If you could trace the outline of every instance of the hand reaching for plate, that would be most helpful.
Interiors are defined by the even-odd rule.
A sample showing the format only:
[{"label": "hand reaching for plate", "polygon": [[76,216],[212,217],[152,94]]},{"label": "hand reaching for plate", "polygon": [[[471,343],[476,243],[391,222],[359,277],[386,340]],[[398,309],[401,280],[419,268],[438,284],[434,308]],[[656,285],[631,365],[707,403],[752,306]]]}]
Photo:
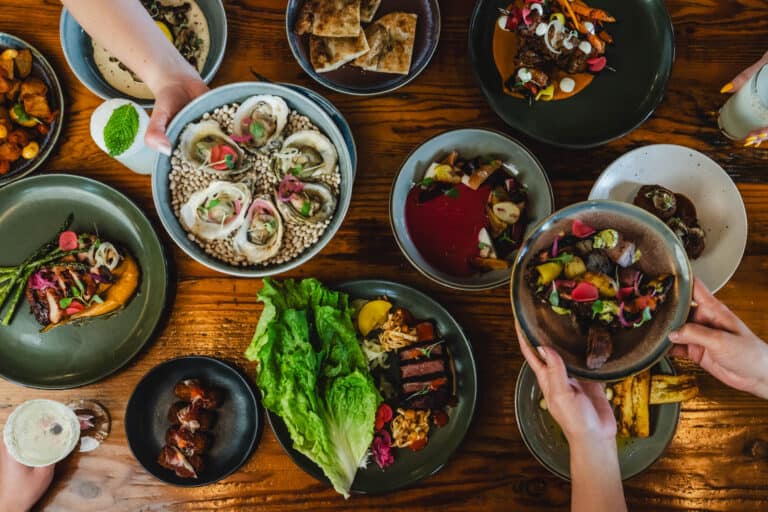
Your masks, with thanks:
[{"label": "hand reaching for plate", "polygon": [[517,335],[522,353],[535,374],[551,414],[561,427],[569,443],[570,461],[570,471],[572,482],[572,512],[599,510],[621,511],[626,509],[620,473],[615,436],[617,428],[615,416],[601,383],[581,381],[568,377],[564,362],[558,352],[549,347],[538,347],[541,358],[537,357],[516,324]]},{"label": "hand reaching for plate", "polygon": [[21,512],[29,510],[40,498],[51,484],[54,474],[54,465],[36,468],[26,466],[19,463],[8,453],[4,443],[0,442],[0,510],[11,512]]},{"label": "hand reaching for plate", "polygon": [[[761,68],[768,63],[768,51],[763,56],[763,57],[737,75],[735,78],[721,88],[721,93],[735,93],[745,85],[754,75]],[[758,147],[763,142],[768,141],[768,126],[767,126],[750,131],[745,138],[745,146],[751,146]]]},{"label": "hand reaching for plate", "polygon": [[196,73],[183,73],[178,75],[171,75],[163,76],[161,81],[157,84],[153,90],[155,102],[150,121],[145,137],[145,143],[150,147],[166,155],[171,156],[171,148],[169,140],[166,135],[166,127],[175,114],[195,98],[208,91],[208,87]]},{"label": "hand reaching for plate", "polygon": [[698,303],[691,320],[678,331],[672,332],[668,338],[677,345],[671,350],[671,355],[687,357],[697,363],[705,370],[722,382],[736,389],[748,392],[763,398],[768,398],[768,344],[759,338],[731,311],[711,294],[700,280],[695,279],[693,299]]}]

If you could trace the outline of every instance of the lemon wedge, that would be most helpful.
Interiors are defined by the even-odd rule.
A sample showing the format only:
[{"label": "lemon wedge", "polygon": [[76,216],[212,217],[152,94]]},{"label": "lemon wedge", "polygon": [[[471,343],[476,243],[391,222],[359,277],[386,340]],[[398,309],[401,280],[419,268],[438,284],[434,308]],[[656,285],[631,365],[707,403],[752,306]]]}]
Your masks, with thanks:
[{"label": "lemon wedge", "polygon": [[155,22],[156,24],[171,43],[174,43],[174,37],[170,29],[167,25],[167,24],[161,21],[157,20]]},{"label": "lemon wedge", "polygon": [[379,327],[386,321],[388,313],[392,306],[392,304],[384,300],[374,300],[365,304],[360,310],[357,321],[359,331],[363,336],[367,336],[370,332]]}]

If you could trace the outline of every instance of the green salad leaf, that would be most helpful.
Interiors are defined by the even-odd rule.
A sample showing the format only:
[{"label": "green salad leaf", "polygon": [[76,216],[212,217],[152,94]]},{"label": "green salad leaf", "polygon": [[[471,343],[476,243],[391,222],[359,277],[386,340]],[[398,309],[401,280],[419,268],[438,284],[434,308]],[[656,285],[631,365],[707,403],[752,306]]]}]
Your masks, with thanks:
[{"label": "green salad leaf", "polygon": [[247,358],[258,362],[257,383],[261,391],[264,407],[283,418],[292,439],[294,448],[320,466],[337,492],[347,497],[358,468],[364,466],[367,451],[373,439],[375,415],[382,398],[372,379],[351,318],[353,312],[346,294],[328,289],[315,279],[291,280],[278,282],[266,279],[258,298],[265,304],[253,338],[245,354]]},{"label": "green salad leaf", "polygon": [[125,104],[115,109],[110,116],[103,130],[104,143],[109,155],[113,157],[118,156],[125,152],[133,143],[138,133],[139,125],[139,118],[138,113],[133,105],[129,104]]}]

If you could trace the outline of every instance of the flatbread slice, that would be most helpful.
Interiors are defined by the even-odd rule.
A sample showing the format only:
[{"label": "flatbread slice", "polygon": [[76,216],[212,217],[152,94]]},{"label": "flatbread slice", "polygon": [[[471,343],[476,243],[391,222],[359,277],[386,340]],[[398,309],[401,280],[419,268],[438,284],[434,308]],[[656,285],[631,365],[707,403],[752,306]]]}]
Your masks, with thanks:
[{"label": "flatbread slice", "polygon": [[323,37],[358,37],[362,30],[360,24],[360,6],[361,0],[307,0],[303,5],[296,22],[295,31],[300,35],[307,33]]},{"label": "flatbread slice", "polygon": [[360,13],[360,18],[362,22],[369,23],[373,20],[374,16],[380,5],[381,0],[361,0]]},{"label": "flatbread slice", "polygon": [[356,59],[352,64],[366,70],[380,72],[400,74],[408,74],[410,70],[417,22],[417,14],[394,12],[382,17],[367,27],[365,31],[370,48],[369,52]]},{"label": "flatbread slice", "polygon": [[328,38],[311,35],[309,40],[310,60],[313,67],[317,72],[328,72],[337,69],[341,66],[370,51],[364,31],[360,31],[359,37],[339,38]]}]

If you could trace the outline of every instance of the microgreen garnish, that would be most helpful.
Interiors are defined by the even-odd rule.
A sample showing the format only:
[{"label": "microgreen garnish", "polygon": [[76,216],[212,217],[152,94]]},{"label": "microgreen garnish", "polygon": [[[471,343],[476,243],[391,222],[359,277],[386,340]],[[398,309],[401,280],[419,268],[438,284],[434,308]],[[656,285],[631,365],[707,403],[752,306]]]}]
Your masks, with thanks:
[{"label": "microgreen garnish", "polygon": [[636,328],[641,326],[652,319],[651,309],[648,306],[643,309],[641,320],[638,322],[633,324]]},{"label": "microgreen garnish", "polygon": [[598,299],[592,305],[592,317],[594,318],[598,315],[602,314],[603,310],[603,301]]},{"label": "microgreen garnish", "polygon": [[261,123],[257,121],[253,121],[249,127],[249,131],[254,139],[259,139],[263,137],[265,132],[265,128]]},{"label": "microgreen garnish", "polygon": [[558,307],[560,304],[560,297],[558,292],[554,283],[553,284],[552,289],[549,295],[549,303],[553,306]]},{"label": "microgreen garnish", "polygon": [[409,401],[420,396],[422,396],[428,394],[430,390],[429,385],[425,386],[420,390],[414,393],[407,397],[406,397],[405,401]]},{"label": "microgreen garnish", "polygon": [[298,163],[295,167],[291,168],[289,172],[293,175],[299,177],[303,170],[303,165]]},{"label": "microgreen garnish", "polygon": [[428,188],[429,187],[434,183],[434,179],[428,177],[423,179],[417,184],[424,188]]},{"label": "microgreen garnish", "polygon": [[226,165],[228,169],[233,169],[234,167],[234,163],[233,156],[230,154],[226,154],[224,160]]},{"label": "microgreen garnish", "polygon": [[452,187],[443,192],[447,197],[454,198],[454,199],[459,197],[460,193],[458,189],[454,187]]},{"label": "microgreen garnish", "polygon": [[574,257],[572,254],[568,253],[564,253],[559,256],[547,259],[546,262],[558,262],[564,264],[570,263],[573,259]]},{"label": "microgreen garnish", "polygon": [[59,306],[63,309],[65,309],[69,307],[73,300],[73,298],[72,298],[66,297],[68,298],[63,298],[59,300]]},{"label": "microgreen garnish", "polygon": [[429,358],[433,349],[444,342],[444,340],[440,340],[426,347],[421,347],[417,349],[424,355],[424,357]]},{"label": "microgreen garnish", "polygon": [[91,300],[91,301],[96,303],[101,304],[104,302],[102,298],[98,295],[94,295]]},{"label": "microgreen garnish", "polygon": [[302,205],[300,212],[301,216],[308,217],[310,212],[311,204],[309,201],[305,201]]}]

